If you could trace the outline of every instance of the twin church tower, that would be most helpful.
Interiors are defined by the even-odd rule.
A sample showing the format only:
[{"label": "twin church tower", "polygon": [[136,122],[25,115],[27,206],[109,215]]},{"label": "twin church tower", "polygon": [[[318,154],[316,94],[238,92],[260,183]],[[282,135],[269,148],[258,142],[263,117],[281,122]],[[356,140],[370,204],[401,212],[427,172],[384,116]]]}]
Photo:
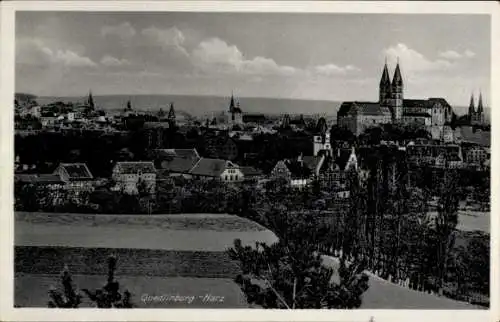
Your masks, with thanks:
[{"label": "twin church tower", "polygon": [[379,102],[380,106],[389,108],[392,114],[393,123],[395,121],[401,120],[403,115],[403,102],[404,98],[403,91],[404,90],[403,81],[398,61],[394,74],[392,81],[391,82],[386,61],[385,63],[382,76],[380,81],[379,88]]}]

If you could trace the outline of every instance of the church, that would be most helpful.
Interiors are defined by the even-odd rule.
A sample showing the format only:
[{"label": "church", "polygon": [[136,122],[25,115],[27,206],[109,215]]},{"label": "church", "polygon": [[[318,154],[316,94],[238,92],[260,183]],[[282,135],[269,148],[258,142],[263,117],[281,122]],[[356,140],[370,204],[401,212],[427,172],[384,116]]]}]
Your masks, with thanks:
[{"label": "church", "polygon": [[441,139],[445,131],[445,124],[451,122],[453,112],[452,108],[445,99],[441,98],[415,99],[404,99],[404,86],[399,61],[398,61],[391,81],[388,69],[387,62],[385,63],[379,85],[379,98],[378,102],[369,102],[359,101],[343,102],[337,114],[337,122],[339,126],[346,128],[356,135],[363,133],[367,128],[377,126],[383,124],[412,124],[423,127],[429,131],[434,139]]},{"label": "church", "polygon": [[472,93],[471,95],[470,103],[468,113],[468,118],[470,122],[471,125],[484,124],[485,121],[484,116],[484,111],[482,99],[482,93],[480,93],[479,98],[477,110],[475,109],[474,96]]}]

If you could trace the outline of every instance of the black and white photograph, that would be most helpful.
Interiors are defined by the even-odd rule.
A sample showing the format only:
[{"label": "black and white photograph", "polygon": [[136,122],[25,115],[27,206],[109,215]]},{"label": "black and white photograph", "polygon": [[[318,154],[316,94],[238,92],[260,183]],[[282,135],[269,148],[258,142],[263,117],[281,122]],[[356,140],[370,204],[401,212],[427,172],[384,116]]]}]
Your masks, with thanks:
[{"label": "black and white photograph", "polygon": [[317,12],[158,11],[66,10],[16,10],[13,96],[9,96],[13,127],[13,166],[11,186],[13,193],[13,308],[89,309],[196,309],[467,310],[490,310],[491,151],[492,95],[492,18],[489,14]]}]

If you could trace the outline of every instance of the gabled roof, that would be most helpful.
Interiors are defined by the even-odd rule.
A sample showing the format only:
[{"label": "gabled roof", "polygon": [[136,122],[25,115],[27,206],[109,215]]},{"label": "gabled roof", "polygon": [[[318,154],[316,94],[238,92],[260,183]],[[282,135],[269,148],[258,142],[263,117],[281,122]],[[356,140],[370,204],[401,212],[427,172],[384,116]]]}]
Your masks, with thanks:
[{"label": "gabled roof", "polygon": [[404,111],[403,116],[414,117],[430,117],[432,116],[428,113],[411,112],[405,112]]},{"label": "gabled roof", "polygon": [[117,162],[115,166],[115,169],[117,169],[119,173],[124,174],[137,174],[138,172],[147,173],[156,173],[156,170],[152,161],[140,161],[134,162],[128,161],[126,162]]},{"label": "gabled roof", "polygon": [[214,177],[218,177],[229,167],[233,167],[238,168],[238,166],[229,161],[221,159],[201,158],[194,166],[191,170],[190,173],[194,175]]},{"label": "gabled roof", "polygon": [[421,99],[404,99],[403,102],[403,106],[406,108],[410,108],[414,107],[421,108],[430,108],[429,100]]},{"label": "gabled roof", "polygon": [[68,175],[70,180],[86,180],[93,179],[93,176],[88,168],[85,163],[60,163],[59,168],[64,170]]},{"label": "gabled roof", "polygon": [[157,159],[160,163],[162,169],[177,173],[188,173],[200,159],[200,157],[196,149],[162,149],[154,151],[157,153]]},{"label": "gabled roof", "polygon": [[369,115],[378,116],[387,115],[391,113],[388,107],[382,106],[377,102],[343,102],[339,110],[338,116],[345,116],[349,113],[354,110],[358,113],[362,115]]}]

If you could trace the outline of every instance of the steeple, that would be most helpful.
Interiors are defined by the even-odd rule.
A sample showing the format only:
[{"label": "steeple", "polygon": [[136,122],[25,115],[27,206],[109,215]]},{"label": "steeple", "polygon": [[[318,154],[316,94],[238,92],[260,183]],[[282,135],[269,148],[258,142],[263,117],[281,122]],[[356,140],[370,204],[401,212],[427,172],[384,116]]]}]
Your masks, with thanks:
[{"label": "steeple", "polygon": [[176,118],[175,113],[174,107],[173,103],[170,103],[170,107],[168,115],[168,119],[171,121],[175,121]]},{"label": "steeple", "polygon": [[480,113],[480,116],[483,112],[482,94],[481,91],[479,95],[478,107],[477,111],[479,115]]},{"label": "steeple", "polygon": [[474,95],[475,94],[471,93],[470,104],[469,103],[469,108],[468,112],[469,116],[472,116],[475,112],[475,110]]},{"label": "steeple", "polygon": [[403,86],[403,82],[399,65],[399,59],[398,57],[398,62],[395,70],[394,75],[392,82],[392,85],[395,86]]},{"label": "steeple", "polygon": [[231,94],[230,106],[229,107],[229,112],[233,112],[235,107],[234,97],[233,95],[233,91]]},{"label": "steeple", "polygon": [[90,90],[89,92],[88,99],[88,104],[89,108],[91,111],[94,110],[95,107],[92,94]]},{"label": "steeple", "polygon": [[390,79],[387,65],[387,61],[386,59],[384,66],[383,73],[380,82],[380,87],[390,85]]}]

